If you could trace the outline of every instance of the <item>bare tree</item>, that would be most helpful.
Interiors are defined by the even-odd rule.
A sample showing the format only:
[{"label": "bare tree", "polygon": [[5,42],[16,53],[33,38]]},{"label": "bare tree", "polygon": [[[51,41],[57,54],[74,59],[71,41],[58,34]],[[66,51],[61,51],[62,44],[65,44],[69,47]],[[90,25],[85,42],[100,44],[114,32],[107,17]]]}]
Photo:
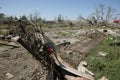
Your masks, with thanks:
[{"label": "bare tree", "polygon": [[4,13],[0,13],[0,19],[4,19],[5,18],[5,14]]},{"label": "bare tree", "polygon": [[107,7],[107,9],[104,5],[100,4],[99,6],[95,8],[95,12],[92,14],[94,18],[93,18],[95,22],[96,20],[96,23],[99,21],[103,23],[103,25],[107,26],[107,23],[115,17],[115,9],[111,8],[113,7]]},{"label": "bare tree", "polygon": [[80,15],[78,18],[78,20],[82,21],[81,20],[87,21],[86,20],[83,16],[82,16]]},{"label": "bare tree", "polygon": [[36,11],[34,13],[29,15],[29,19],[33,22],[35,23],[39,23],[43,20],[42,19],[40,16],[40,12]]},{"label": "bare tree", "polygon": [[27,19],[26,15],[23,15],[23,17],[22,15],[20,19],[24,20],[28,20]]},{"label": "bare tree", "polygon": [[58,23],[59,22],[63,22],[64,20],[63,16],[60,14],[59,14],[57,18]]}]

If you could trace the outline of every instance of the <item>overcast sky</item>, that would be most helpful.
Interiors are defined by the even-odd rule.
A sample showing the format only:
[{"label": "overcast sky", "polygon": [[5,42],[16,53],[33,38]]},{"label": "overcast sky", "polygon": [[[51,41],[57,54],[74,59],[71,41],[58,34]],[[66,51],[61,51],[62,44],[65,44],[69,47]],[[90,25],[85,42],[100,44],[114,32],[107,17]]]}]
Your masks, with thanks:
[{"label": "overcast sky", "polygon": [[34,11],[40,12],[40,16],[43,18],[47,19],[48,20],[52,20],[60,14],[64,17],[68,16],[66,17],[69,19],[73,19],[73,20],[77,19],[80,14],[82,16],[85,17],[89,16],[93,11],[94,13],[95,7],[96,7],[100,4],[102,4],[106,6],[106,7],[111,6],[113,8],[118,9],[116,10],[120,11],[120,0],[0,0],[0,8],[1,6],[0,12],[2,12],[8,15],[9,16],[15,16],[19,17],[19,16],[24,14],[28,16],[30,14],[36,12]]}]

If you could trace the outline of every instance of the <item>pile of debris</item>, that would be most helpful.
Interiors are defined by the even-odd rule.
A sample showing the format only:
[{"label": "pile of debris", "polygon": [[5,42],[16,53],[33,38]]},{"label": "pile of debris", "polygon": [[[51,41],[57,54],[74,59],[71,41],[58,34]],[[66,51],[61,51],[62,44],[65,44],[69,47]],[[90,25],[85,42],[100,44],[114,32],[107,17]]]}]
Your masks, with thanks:
[{"label": "pile of debris", "polygon": [[[88,64],[87,63],[82,61],[85,57],[87,52],[92,48],[96,46],[104,37],[100,35],[101,36],[97,35],[98,38],[99,36],[101,39],[94,38],[96,35],[94,36],[92,32],[90,35],[92,34],[92,37],[90,37],[86,40],[82,41],[79,41],[73,44],[70,43],[72,42],[62,41],[65,42],[61,44],[56,47],[54,43],[44,34],[41,28],[42,27],[36,26],[33,24],[30,26],[23,26],[21,21],[18,26],[18,35],[20,36],[15,37],[14,40],[21,44],[25,49],[29,51],[32,56],[34,56],[34,58],[40,62],[39,64],[45,68],[46,68],[45,73],[48,72],[48,76],[52,79],[57,80],[55,79],[61,80],[66,79],[64,78],[69,79],[70,77],[71,76],[75,78],[79,77],[79,79],[81,78],[91,80],[95,79],[93,77],[93,75],[95,75],[83,66]],[[13,64],[12,65],[16,66],[21,64],[25,64],[22,68],[18,69],[19,71],[17,71],[17,72],[12,69],[8,69],[7,72],[2,71],[1,78],[2,76],[3,78],[1,79],[5,79],[4,76],[6,76],[6,78],[10,78],[17,79],[15,78],[14,77],[15,73],[16,73],[20,74],[24,74],[25,77],[22,77],[18,76],[20,80],[29,79],[37,80],[41,78],[40,75],[40,74],[44,74],[38,71],[40,71],[44,68],[40,68],[36,67],[36,62],[32,61],[27,58],[23,59],[18,57],[22,55],[17,55],[17,57],[15,56],[16,61],[12,62],[10,57],[9,61]],[[26,76],[23,70],[29,68],[30,64],[35,71],[32,71],[32,74]],[[20,46],[15,44],[12,42],[8,43],[4,42],[1,42],[1,45],[12,46],[19,49]],[[26,60],[28,60],[31,62],[26,62]],[[2,69],[1,70],[3,69],[3,67],[7,67],[3,65]],[[9,63],[7,65],[11,66]],[[17,61],[21,61],[22,62],[17,62]],[[22,56],[23,57],[24,57],[23,53]],[[30,54],[26,54],[24,55],[28,55]],[[21,69],[21,72],[19,73],[19,72]],[[9,54],[12,55],[12,54],[13,53]],[[61,56],[62,58],[62,59],[60,58]],[[20,75],[22,76],[24,75]],[[31,77],[32,75],[32,79]],[[27,64],[29,65],[26,65]],[[10,70],[12,71],[9,71]],[[28,71],[29,73],[29,70]]]}]

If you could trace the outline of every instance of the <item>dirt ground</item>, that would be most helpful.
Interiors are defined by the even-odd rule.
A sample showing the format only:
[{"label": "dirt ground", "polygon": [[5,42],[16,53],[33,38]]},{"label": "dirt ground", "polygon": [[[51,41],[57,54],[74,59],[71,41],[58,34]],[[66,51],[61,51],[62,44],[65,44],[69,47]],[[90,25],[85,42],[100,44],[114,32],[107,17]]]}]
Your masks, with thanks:
[{"label": "dirt ground", "polygon": [[[47,70],[46,72],[45,67],[42,66],[39,62],[40,61],[35,60],[35,58],[26,50],[21,46],[18,48],[14,48],[10,46],[0,45],[0,80],[46,80]],[[63,60],[64,60],[74,67],[74,68],[78,69],[76,68],[84,56],[85,56],[84,53],[86,54],[90,49],[95,47],[101,40],[99,41],[98,39],[97,41],[93,39],[92,39],[89,38],[85,40],[76,42],[77,40],[75,42],[77,43],[73,44],[70,44],[66,49],[66,46],[65,46],[61,48],[60,49],[61,52],[59,53]],[[61,37],[60,40],[62,39]]]},{"label": "dirt ground", "polygon": [[[0,45],[0,80],[46,80],[47,70],[46,72],[45,67],[42,66],[39,62],[40,61],[35,60],[35,58],[26,50],[21,46],[18,48],[14,48],[10,46]],[[88,52],[91,47],[93,47],[97,46],[92,44],[96,43],[97,44],[95,39],[95,41],[91,39],[87,39],[89,40],[86,40],[82,42],[78,42],[72,45],[71,45],[65,49],[65,47],[60,49],[62,50],[60,54],[60,55],[62,58],[64,60],[74,67],[75,69],[79,64],[79,63],[81,60],[83,56],[82,52],[80,51],[86,51]],[[71,50],[74,52],[69,52]],[[87,45],[85,44],[90,43]],[[80,46],[83,45],[85,46]]]},{"label": "dirt ground", "polygon": [[47,72],[41,64],[32,57],[32,55],[27,52],[22,46],[19,48],[14,48],[10,46],[1,46],[0,44],[0,80],[45,80]]}]

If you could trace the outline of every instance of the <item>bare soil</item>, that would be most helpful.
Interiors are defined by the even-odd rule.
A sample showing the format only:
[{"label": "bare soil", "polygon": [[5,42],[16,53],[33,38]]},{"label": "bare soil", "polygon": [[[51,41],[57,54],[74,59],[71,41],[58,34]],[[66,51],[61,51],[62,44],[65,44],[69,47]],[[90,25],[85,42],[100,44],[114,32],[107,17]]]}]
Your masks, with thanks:
[{"label": "bare soil", "polygon": [[[19,48],[12,48],[14,47],[0,45],[0,80],[45,80],[47,73],[47,72],[41,64],[33,58],[31,54],[26,51],[22,46]],[[6,74],[8,74],[8,72],[11,76],[12,74],[12,77],[8,77],[10,76]]]},{"label": "bare soil", "polygon": [[[10,46],[0,45],[0,80],[46,80],[47,71],[45,69],[45,67],[44,67],[26,50],[21,46],[18,48],[14,48]],[[67,62],[75,68],[77,67],[80,62],[90,50],[91,49],[95,47],[96,47],[96,45],[100,43],[104,38],[100,37],[95,38],[97,39],[93,39],[89,38],[85,40],[77,42],[74,44],[68,45],[67,47],[67,45],[60,48],[58,49],[60,49],[60,53],[59,53],[63,60]],[[8,73],[12,75],[12,77],[8,77]]]}]

